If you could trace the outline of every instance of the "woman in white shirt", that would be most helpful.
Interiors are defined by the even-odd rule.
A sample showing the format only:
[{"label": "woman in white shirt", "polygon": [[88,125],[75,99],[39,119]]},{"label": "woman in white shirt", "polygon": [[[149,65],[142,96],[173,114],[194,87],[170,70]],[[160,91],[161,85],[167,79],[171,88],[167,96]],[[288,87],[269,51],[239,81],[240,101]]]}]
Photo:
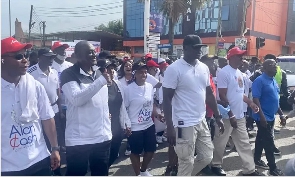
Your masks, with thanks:
[{"label": "woman in white shirt", "polygon": [[[147,167],[153,157],[154,153],[156,150],[156,144],[155,127],[152,119],[152,115],[156,116],[155,117],[163,119],[163,117],[158,114],[153,103],[153,96],[154,94],[152,85],[146,82],[147,74],[147,67],[145,63],[139,62],[140,63],[135,63],[132,69],[134,73],[134,82],[127,86],[125,92],[125,104],[131,123],[131,129],[132,133],[128,138],[131,150],[131,154],[130,157],[134,171],[136,175],[145,176],[153,176],[147,171]],[[144,150],[144,155],[142,164],[140,167],[140,155]]]},{"label": "woman in white shirt", "polygon": [[127,62],[123,62],[121,66],[119,71],[118,72],[118,79],[125,88],[127,85],[131,83],[132,77],[132,65],[131,61],[125,61]]}]

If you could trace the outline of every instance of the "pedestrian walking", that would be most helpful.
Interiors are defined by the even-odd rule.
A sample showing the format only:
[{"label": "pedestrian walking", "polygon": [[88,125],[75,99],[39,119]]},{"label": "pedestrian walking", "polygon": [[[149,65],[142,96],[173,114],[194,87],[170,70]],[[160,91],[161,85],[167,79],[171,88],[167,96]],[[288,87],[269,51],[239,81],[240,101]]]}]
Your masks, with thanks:
[{"label": "pedestrian walking", "polygon": [[[216,100],[210,85],[210,73],[208,67],[197,59],[201,57],[201,49],[205,46],[198,35],[187,35],[183,41],[184,53],[184,58],[176,61],[166,69],[163,85],[163,103],[164,113],[167,125],[167,133],[168,141],[171,146],[175,146],[175,151],[178,157],[178,176],[191,176],[193,172],[198,173],[211,162],[213,155],[213,146],[209,129],[205,118],[206,112],[206,103],[212,108],[216,118],[217,124],[223,133],[223,124],[217,108]],[[198,155],[195,163],[194,156],[195,148]]]},{"label": "pedestrian walking", "polygon": [[[156,137],[155,126],[152,119],[152,115],[162,121],[163,117],[159,114],[157,112],[153,101],[154,97],[154,93],[152,85],[146,82],[147,74],[147,66],[142,62],[138,62],[133,65],[132,69],[134,73],[134,82],[127,86],[125,92],[125,103],[131,123],[131,134],[128,138],[130,145],[131,152],[130,159],[136,176],[153,176],[146,170],[149,164],[153,157],[154,153],[156,150]],[[144,150],[143,161],[141,165],[140,161],[140,155]]]},{"label": "pedestrian walking", "polygon": [[88,167],[88,161],[90,164],[91,176],[108,176],[109,164],[109,156],[112,136],[111,127],[111,121],[109,116],[108,97],[108,92],[107,83],[111,83],[111,80],[107,72],[101,73],[96,66],[97,62],[95,49],[93,45],[86,41],[81,41],[75,45],[75,55],[77,59],[77,63],[69,68],[63,71],[61,75],[61,86],[65,96],[67,104],[67,109],[66,130],[65,139],[67,151],[66,153],[67,165],[67,171],[66,175],[71,176],[81,176],[86,175]]},{"label": "pedestrian walking", "polygon": [[221,176],[225,176],[226,174],[222,168],[223,157],[226,144],[230,136],[231,136],[234,143],[237,151],[242,160],[243,171],[243,175],[256,176],[260,174],[255,170],[255,165],[247,131],[246,128],[246,121],[244,117],[243,104],[244,100],[256,113],[257,111],[257,106],[249,99],[244,94],[244,87],[243,76],[241,72],[238,68],[242,63],[242,56],[247,52],[236,47],[234,47],[228,51],[227,57],[229,64],[220,70],[217,76],[217,86],[219,94],[220,100],[225,103],[230,106],[229,119],[223,119],[225,129],[224,133],[220,135],[215,137],[213,141],[214,145],[214,152],[211,170],[217,175]]},{"label": "pedestrian walking", "polygon": [[[60,157],[54,118],[53,120],[54,114],[44,87],[29,74],[26,72],[29,65],[27,58],[25,54],[25,50],[31,48],[32,44],[23,44],[11,37],[1,40],[1,115],[1,176],[51,176],[51,169],[54,170],[60,166]],[[43,134],[43,130],[48,138],[51,146],[51,155],[49,152],[46,145]]]},{"label": "pedestrian walking", "polygon": [[[256,166],[265,169],[269,169],[270,175],[276,176],[280,176],[284,175],[282,171],[278,169],[275,162],[274,151],[274,142],[273,138],[272,131],[275,121],[275,115],[279,108],[279,87],[274,77],[277,71],[277,66],[275,60],[271,59],[267,59],[263,64],[263,69],[264,73],[260,76],[253,82],[252,89],[253,101],[257,104],[259,108],[259,112],[252,115],[256,123],[258,129],[255,144],[255,148],[254,159]],[[262,152],[264,149],[268,164],[267,166],[264,161],[261,160]],[[285,121],[283,118],[281,121]]]}]

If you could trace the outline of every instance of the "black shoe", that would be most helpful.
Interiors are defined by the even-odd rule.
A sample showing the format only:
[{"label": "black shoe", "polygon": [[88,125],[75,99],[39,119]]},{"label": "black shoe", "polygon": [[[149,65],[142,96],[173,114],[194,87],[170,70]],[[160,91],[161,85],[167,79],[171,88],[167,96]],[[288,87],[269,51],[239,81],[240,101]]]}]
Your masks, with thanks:
[{"label": "black shoe", "polygon": [[256,137],[252,134],[248,133],[249,138],[253,138]]},{"label": "black shoe", "polygon": [[284,174],[280,169],[276,168],[277,169],[271,170],[270,169],[269,174],[273,176],[284,176]]},{"label": "black shoe", "polygon": [[167,165],[166,170],[163,175],[164,176],[177,176],[178,170],[178,166],[176,165],[174,166],[168,166]]},{"label": "black shoe", "polygon": [[276,129],[274,129],[274,134],[280,134],[280,130]]},{"label": "black shoe", "polygon": [[226,174],[224,170],[220,167],[211,167],[211,171],[218,176],[226,176]]},{"label": "black shoe", "polygon": [[206,166],[206,167],[201,170],[199,174],[195,175],[198,176],[215,176],[215,175],[212,171],[209,165]]},{"label": "black shoe", "polygon": [[252,173],[250,174],[243,174],[243,176],[265,176],[263,175],[256,170]]},{"label": "black shoe", "polygon": [[274,151],[274,155],[281,155],[281,151],[277,148],[275,148]]},{"label": "black shoe", "polygon": [[264,161],[260,160],[255,162],[256,167],[263,169],[264,169],[268,170],[269,168],[268,164],[267,166],[266,163]]}]

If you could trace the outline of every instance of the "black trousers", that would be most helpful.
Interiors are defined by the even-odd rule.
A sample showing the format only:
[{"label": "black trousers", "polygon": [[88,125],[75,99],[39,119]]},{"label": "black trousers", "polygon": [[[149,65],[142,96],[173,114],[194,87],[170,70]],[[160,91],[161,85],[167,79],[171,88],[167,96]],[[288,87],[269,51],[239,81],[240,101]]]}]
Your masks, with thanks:
[{"label": "black trousers", "polygon": [[113,135],[111,143],[110,153],[109,162],[109,167],[113,164],[118,157],[118,155],[121,145],[121,143],[123,139],[123,133],[121,134]]},{"label": "black trousers", "polygon": [[265,128],[261,126],[260,121],[256,121],[256,124],[258,129],[256,137],[255,145],[254,160],[255,162],[261,160],[262,152],[264,148],[266,158],[268,162],[268,165],[271,171],[277,168],[276,166],[274,154],[274,147],[275,147],[272,133],[272,129],[274,125],[274,121],[268,121],[267,127]]},{"label": "black trousers", "polygon": [[84,176],[87,174],[88,166],[88,161],[90,164],[91,176],[108,176],[109,166],[109,160],[111,141],[106,141],[106,142],[94,144],[83,145],[71,146],[67,146],[66,148],[67,150],[66,155],[67,165],[67,169],[66,176]]},{"label": "black trousers", "polygon": [[208,127],[210,131],[211,136],[211,140],[213,141],[215,134],[215,120],[216,119],[212,118],[207,117],[206,119]]},{"label": "black trousers", "polygon": [[35,164],[26,169],[20,171],[6,172],[1,172],[1,176],[50,176],[52,175],[50,165],[50,158],[48,157]]}]

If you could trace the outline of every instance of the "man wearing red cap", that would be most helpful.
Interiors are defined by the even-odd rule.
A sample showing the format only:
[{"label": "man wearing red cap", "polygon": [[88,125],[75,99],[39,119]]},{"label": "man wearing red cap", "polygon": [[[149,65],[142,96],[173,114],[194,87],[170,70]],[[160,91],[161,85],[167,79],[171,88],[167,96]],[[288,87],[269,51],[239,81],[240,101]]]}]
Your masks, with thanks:
[{"label": "man wearing red cap", "polygon": [[[1,127],[1,137],[2,141],[1,148],[2,153],[1,160],[1,175],[6,176],[51,176],[50,163],[53,170],[59,167],[60,163],[60,158],[54,119],[53,120],[54,114],[44,87],[29,74],[26,73],[29,64],[24,50],[31,48],[32,44],[23,44],[11,37],[1,40],[1,57],[2,61],[1,70],[1,87],[1,104],[2,108],[1,117],[2,122]],[[50,142],[52,153],[50,154],[47,148],[43,134],[43,129]]]},{"label": "man wearing red cap", "polygon": [[147,61],[152,60],[153,56],[152,58],[152,54],[149,53],[145,55],[145,60]]},{"label": "man wearing red cap", "polygon": [[[51,48],[51,49],[56,55],[52,64],[52,68],[56,70],[58,73],[59,78],[61,74],[65,69],[66,69],[72,66],[73,66],[73,64],[67,61],[65,61],[66,57],[66,53],[65,50],[70,47],[69,46],[68,44],[63,44],[59,41],[56,41]],[[65,103],[65,99],[62,91],[61,89],[60,101],[59,99],[61,106],[62,110],[62,114],[61,114],[59,123],[57,126],[59,142],[60,142],[61,149],[64,153],[65,149],[65,134],[66,118],[65,120],[66,115],[66,111],[67,107]]]},{"label": "man wearing red cap", "polygon": [[260,175],[256,170],[250,143],[248,135],[246,128],[246,121],[244,116],[243,105],[244,100],[255,112],[259,111],[257,105],[252,102],[248,97],[244,95],[244,84],[242,72],[237,68],[242,65],[243,60],[242,56],[246,54],[246,50],[242,50],[237,47],[234,47],[228,51],[227,57],[229,64],[220,70],[217,76],[217,86],[219,94],[220,100],[225,104],[230,106],[229,119],[223,119],[225,130],[223,134],[215,137],[213,141],[214,145],[214,152],[212,162],[212,171],[217,175],[224,176],[226,174],[222,168],[223,157],[226,144],[230,136],[234,142],[237,151],[242,160],[243,174],[249,176],[258,176]]}]

